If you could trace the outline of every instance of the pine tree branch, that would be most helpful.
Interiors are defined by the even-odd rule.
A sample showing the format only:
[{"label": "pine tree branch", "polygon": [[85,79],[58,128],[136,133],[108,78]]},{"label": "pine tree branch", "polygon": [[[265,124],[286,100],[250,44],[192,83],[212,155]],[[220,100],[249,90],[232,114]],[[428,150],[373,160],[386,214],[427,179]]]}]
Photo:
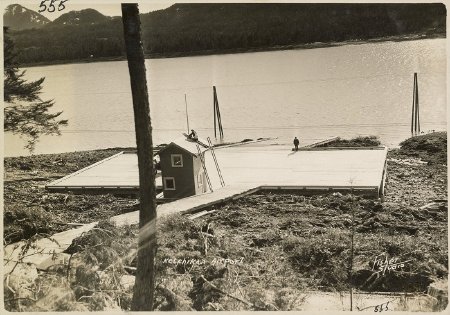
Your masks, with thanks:
[{"label": "pine tree branch", "polygon": [[54,104],[53,100],[43,101],[40,97],[40,95],[45,78],[41,78],[35,81],[28,82],[24,79],[25,71],[20,71],[15,61],[17,54],[15,51],[13,42],[8,35],[7,28],[4,28],[4,130],[10,132],[24,136],[27,142],[25,146],[31,153],[34,150],[36,143],[41,135],[60,135],[60,127],[67,125],[68,120],[57,120],[62,112],[51,113],[50,111]]}]

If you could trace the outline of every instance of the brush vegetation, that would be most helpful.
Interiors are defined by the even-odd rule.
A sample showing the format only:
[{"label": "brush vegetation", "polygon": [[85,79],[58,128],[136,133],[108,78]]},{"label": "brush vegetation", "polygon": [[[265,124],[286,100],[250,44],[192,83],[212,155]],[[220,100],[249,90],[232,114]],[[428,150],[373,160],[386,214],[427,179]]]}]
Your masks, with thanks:
[{"label": "brush vegetation", "polygon": [[[428,285],[436,281],[446,282],[448,271],[447,166],[439,163],[428,163],[408,154],[412,150],[408,143],[417,143],[427,154],[421,152],[423,159],[445,151],[443,146],[436,152],[434,146],[420,144],[424,138],[429,143],[439,143],[445,137],[441,132],[406,140],[400,149],[388,152],[388,166],[386,194],[384,202],[351,195],[333,194],[314,196],[303,196],[292,193],[261,192],[207,209],[216,211],[192,221],[178,214],[158,220],[158,245],[156,261],[156,292],[155,309],[161,310],[301,310],[307,294],[311,291],[348,292],[350,285],[350,244],[353,224],[354,230],[353,287],[363,291],[426,292]],[[29,283],[21,298],[5,287],[5,305],[8,310],[31,311],[66,311],[129,310],[135,269],[135,254],[138,226],[117,227],[103,220],[97,227],[75,240],[66,252],[71,256],[70,264],[57,267],[40,274],[35,282]],[[54,222],[80,219],[89,222],[131,210],[126,202],[133,200],[109,196],[78,196],[70,194],[46,194],[48,199],[42,200],[43,192],[30,177],[43,177],[49,174],[65,174],[116,151],[101,151],[5,159],[5,235],[16,229],[22,231],[16,236],[9,236],[9,240],[24,238],[38,232],[51,234],[62,229]],[[375,259],[388,256],[407,262],[401,270],[380,275],[376,273]],[[428,310],[441,310],[446,302],[439,306],[431,303]],[[24,171],[19,168],[24,165],[32,165],[33,169]],[[66,163],[53,164],[54,159],[62,159]],[[14,216],[21,219],[13,220],[7,216]],[[70,211],[62,210],[71,205]]]},{"label": "brush vegetation", "polygon": [[333,141],[331,141],[321,145],[316,146],[319,147],[377,147],[381,145],[381,143],[378,137],[374,136],[360,136],[350,139],[343,139],[339,138]]},{"label": "brush vegetation", "polygon": [[429,163],[447,164],[447,132],[435,132],[433,133],[425,134],[410,138],[400,143],[401,149],[396,152],[405,157],[412,157],[419,158]]}]

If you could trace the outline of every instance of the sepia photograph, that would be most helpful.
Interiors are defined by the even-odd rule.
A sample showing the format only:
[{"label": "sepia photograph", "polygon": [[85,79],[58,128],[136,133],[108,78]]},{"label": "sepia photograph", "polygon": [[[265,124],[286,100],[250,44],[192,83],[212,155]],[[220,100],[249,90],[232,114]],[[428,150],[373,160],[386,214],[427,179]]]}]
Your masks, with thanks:
[{"label": "sepia photograph", "polygon": [[421,2],[273,2],[260,1],[232,2],[153,1],[5,0],[0,4],[3,11],[3,104],[2,258],[2,311],[19,312],[242,311],[297,311],[331,314],[338,312],[442,312],[448,308],[447,44],[447,5],[425,0]]}]

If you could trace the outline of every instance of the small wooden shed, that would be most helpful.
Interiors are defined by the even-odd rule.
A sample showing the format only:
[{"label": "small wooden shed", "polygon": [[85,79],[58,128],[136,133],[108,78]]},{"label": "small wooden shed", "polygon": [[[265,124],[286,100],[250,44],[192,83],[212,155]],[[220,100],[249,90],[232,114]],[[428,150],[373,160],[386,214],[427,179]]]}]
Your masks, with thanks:
[{"label": "small wooden shed", "polygon": [[204,152],[209,148],[199,145],[201,157],[199,154],[196,142],[189,141],[185,138],[181,138],[172,142],[158,152],[160,159],[161,172],[164,198],[173,199],[177,199],[186,197],[207,192],[208,187],[206,182],[206,178],[202,162],[202,158],[204,158]]}]

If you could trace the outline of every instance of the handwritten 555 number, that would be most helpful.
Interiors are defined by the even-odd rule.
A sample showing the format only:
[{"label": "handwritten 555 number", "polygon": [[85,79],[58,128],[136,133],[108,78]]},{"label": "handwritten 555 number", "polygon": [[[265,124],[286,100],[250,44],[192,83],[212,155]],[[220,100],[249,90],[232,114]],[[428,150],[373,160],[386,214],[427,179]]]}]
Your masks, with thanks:
[{"label": "handwritten 555 number", "polygon": [[38,12],[40,13],[46,11],[50,12],[55,12],[56,10],[61,11],[65,9],[67,7],[63,4],[69,0],[42,0],[40,3]]},{"label": "handwritten 555 number", "polygon": [[389,301],[386,303],[385,303],[375,306],[374,311],[374,312],[378,312],[387,311],[390,309],[388,307]]}]

